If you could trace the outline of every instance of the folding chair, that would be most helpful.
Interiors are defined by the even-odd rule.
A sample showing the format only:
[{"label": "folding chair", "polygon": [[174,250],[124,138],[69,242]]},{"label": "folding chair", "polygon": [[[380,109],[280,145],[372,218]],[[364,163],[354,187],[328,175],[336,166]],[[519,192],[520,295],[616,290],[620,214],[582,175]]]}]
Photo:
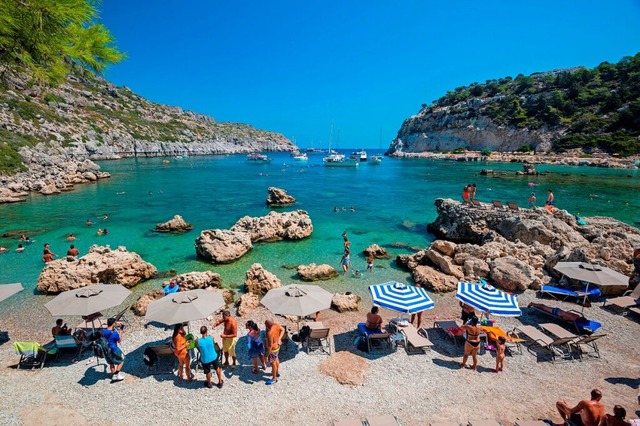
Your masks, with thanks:
[{"label": "folding chair", "polygon": [[[597,340],[607,335],[605,334],[600,334],[598,335],[584,336],[572,342],[571,345],[577,349],[580,360],[584,360],[586,354],[586,359],[590,359],[601,358],[601,355],[597,345]],[[585,350],[583,347],[589,348],[591,350]]]},{"label": "folding chair", "polygon": [[520,210],[517,203],[515,202],[507,202],[507,207],[508,205],[509,210],[517,212]]},{"label": "folding chair", "polygon": [[498,200],[492,200],[492,204],[496,209],[503,210],[504,208],[504,206],[502,202]]}]

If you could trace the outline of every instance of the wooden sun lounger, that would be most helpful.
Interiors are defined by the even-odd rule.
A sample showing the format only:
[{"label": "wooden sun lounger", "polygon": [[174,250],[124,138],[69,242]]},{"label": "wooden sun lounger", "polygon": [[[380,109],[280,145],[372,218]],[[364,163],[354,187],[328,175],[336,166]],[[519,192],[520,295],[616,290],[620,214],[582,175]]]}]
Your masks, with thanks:
[{"label": "wooden sun lounger", "polygon": [[527,348],[531,351],[532,346],[537,345],[549,352],[552,363],[556,363],[556,357],[559,356],[564,360],[572,360],[572,357],[570,343],[576,338],[560,338],[554,339],[543,333],[543,332],[532,326],[521,325],[513,329],[518,331],[532,341],[532,344]]},{"label": "wooden sun lounger", "polygon": [[514,211],[520,212],[518,211],[520,210],[518,204],[515,202],[507,202],[507,207],[508,205],[509,210]]},{"label": "wooden sun lounger", "polygon": [[405,350],[409,353],[426,353],[433,345],[426,337],[426,332],[421,327],[418,331],[413,325],[409,324],[408,326],[403,327],[399,327],[400,332],[405,336]]},{"label": "wooden sun lounger", "polygon": [[608,304],[616,307],[621,309],[623,314],[630,310],[630,308],[635,307],[640,304],[640,284],[634,290],[625,292],[623,296],[618,297],[607,300],[603,303],[603,307]]},{"label": "wooden sun lounger", "polygon": [[503,210],[504,208],[504,206],[502,202],[498,200],[492,200],[492,204],[496,209]]},{"label": "wooden sun lounger", "polygon": [[544,323],[539,325],[541,328],[558,338],[562,338],[575,339],[578,337],[577,336],[564,328],[554,323]]},{"label": "wooden sun lounger", "polygon": [[[596,342],[599,339],[606,336],[606,334],[600,334],[596,335],[585,336],[580,338],[572,342],[571,345],[577,349],[580,360],[602,358]],[[583,347],[589,348],[591,350],[584,350]]]}]

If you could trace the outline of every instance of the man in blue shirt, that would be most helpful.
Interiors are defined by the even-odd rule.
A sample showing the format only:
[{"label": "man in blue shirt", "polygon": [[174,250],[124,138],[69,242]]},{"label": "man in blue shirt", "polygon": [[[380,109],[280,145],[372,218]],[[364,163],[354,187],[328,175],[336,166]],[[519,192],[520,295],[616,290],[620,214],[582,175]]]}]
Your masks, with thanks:
[{"label": "man in blue shirt", "polygon": [[203,366],[203,371],[206,376],[206,381],[204,385],[209,388],[213,387],[211,380],[211,368],[215,369],[218,380],[217,387],[222,388],[224,382],[221,377],[221,371],[218,360],[218,355],[215,349],[213,338],[207,334],[207,326],[201,326],[200,331],[202,337],[197,339],[196,344],[200,353],[200,360]]},{"label": "man in blue shirt", "polygon": [[176,293],[180,291],[180,288],[177,283],[177,280],[173,279],[172,278],[169,285],[165,286],[163,289],[165,296],[171,294]]},{"label": "man in blue shirt", "polygon": [[109,345],[111,354],[105,354],[105,358],[110,366],[111,373],[113,374],[112,381],[120,381],[124,380],[124,376],[121,372],[124,361],[124,354],[118,346],[118,344],[121,340],[119,333],[115,330],[116,322],[115,318],[109,318],[107,322],[107,328],[103,330],[103,335]]}]

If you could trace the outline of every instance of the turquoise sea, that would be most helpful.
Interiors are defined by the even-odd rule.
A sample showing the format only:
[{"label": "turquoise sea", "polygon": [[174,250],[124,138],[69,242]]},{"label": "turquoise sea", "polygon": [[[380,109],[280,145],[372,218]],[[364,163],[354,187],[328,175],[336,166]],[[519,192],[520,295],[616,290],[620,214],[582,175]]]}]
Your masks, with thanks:
[{"label": "turquoise sea", "polygon": [[[330,168],[322,165],[322,155],[310,155],[307,163],[295,162],[287,153],[270,153],[272,164],[249,164],[244,155],[193,157],[163,163],[163,158],[128,159],[100,162],[101,168],[113,176],[94,184],[76,186],[74,191],[56,196],[33,195],[24,203],[0,205],[0,234],[22,230],[36,241],[20,253],[14,252],[19,242],[14,238],[0,238],[0,245],[12,251],[0,255],[0,283],[22,282],[28,290],[0,304],[3,311],[33,299],[36,282],[43,265],[41,259],[43,243],[50,243],[52,251],[62,257],[70,246],[65,237],[71,232],[77,236],[75,244],[83,255],[92,244],[128,247],[163,272],[173,269],[179,273],[208,270],[220,273],[225,286],[236,288],[243,284],[245,271],[256,261],[275,274],[285,283],[296,282],[295,270],[283,266],[305,263],[328,263],[338,269],[343,246],[341,234],[346,230],[352,243],[352,264],[363,271],[366,264],[361,250],[374,243],[385,246],[392,255],[410,252],[410,248],[397,248],[392,245],[424,247],[434,238],[426,232],[426,224],[435,219],[434,199],[441,197],[460,199],[463,186],[471,182],[478,185],[477,198],[482,201],[515,201],[524,207],[530,192],[536,192],[539,206],[544,203],[547,188],[553,189],[558,207],[585,216],[608,215],[636,226],[640,207],[640,171],[581,167],[537,166],[539,171],[549,170],[552,174],[535,177],[489,177],[477,175],[482,168],[513,171],[521,170],[520,164],[470,163],[414,159],[385,158],[381,165],[362,164],[357,168]],[[269,186],[282,187],[299,201],[290,209],[303,209],[309,213],[314,225],[313,236],[302,241],[259,244],[239,261],[228,265],[213,265],[195,258],[194,240],[202,229],[230,228],[242,215],[263,216],[271,210],[264,204]],[[331,290],[352,291],[365,295],[367,285],[392,280],[407,281],[408,274],[395,268],[391,260],[376,260],[374,272],[360,278],[342,277],[320,284]],[[183,235],[158,234],[151,231],[155,224],[181,214],[195,229]],[[138,286],[140,292],[159,285],[159,279]],[[107,227],[108,236],[96,236],[96,229]],[[90,228],[84,224],[88,218],[94,222]]]}]

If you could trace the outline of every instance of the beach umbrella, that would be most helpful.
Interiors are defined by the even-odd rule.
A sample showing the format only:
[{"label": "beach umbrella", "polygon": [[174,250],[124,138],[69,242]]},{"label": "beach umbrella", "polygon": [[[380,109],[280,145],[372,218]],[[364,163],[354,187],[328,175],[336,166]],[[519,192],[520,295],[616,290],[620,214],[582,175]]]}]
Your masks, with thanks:
[{"label": "beach umbrella", "polygon": [[87,316],[112,307],[120,305],[132,292],[121,285],[113,284],[98,284],[96,285],[91,285],[63,292],[44,305],[53,316],[76,315]]},{"label": "beach umbrella", "polygon": [[287,315],[294,315],[299,317],[303,317],[325,309],[330,308],[333,294],[318,286],[312,285],[300,285],[294,284],[271,289],[262,299],[261,303],[274,314]]},{"label": "beach umbrella", "polygon": [[517,297],[497,289],[489,284],[485,283],[477,283],[459,282],[455,298],[485,313],[501,316],[520,316],[522,313],[518,306],[518,302]]},{"label": "beach umbrella", "polygon": [[216,291],[211,291],[199,289],[175,293],[166,296],[149,304],[145,317],[145,321],[156,321],[168,325],[173,325],[202,319],[209,316],[219,309],[226,305],[221,293]]},{"label": "beach umbrella", "polygon": [[591,283],[601,287],[608,286],[622,286],[626,289],[630,278],[608,267],[584,262],[558,262],[554,269],[569,278],[587,282],[584,298],[582,311],[587,301],[590,282]]},{"label": "beach umbrella", "polygon": [[8,284],[0,285],[0,302],[19,292],[23,290],[22,284],[18,283],[14,283],[16,284]]},{"label": "beach umbrella", "polygon": [[368,286],[373,298],[373,304],[388,309],[403,313],[410,314],[421,312],[425,310],[433,308],[435,305],[428,295],[425,289],[420,287],[410,286],[402,283],[391,281],[386,283]]}]

